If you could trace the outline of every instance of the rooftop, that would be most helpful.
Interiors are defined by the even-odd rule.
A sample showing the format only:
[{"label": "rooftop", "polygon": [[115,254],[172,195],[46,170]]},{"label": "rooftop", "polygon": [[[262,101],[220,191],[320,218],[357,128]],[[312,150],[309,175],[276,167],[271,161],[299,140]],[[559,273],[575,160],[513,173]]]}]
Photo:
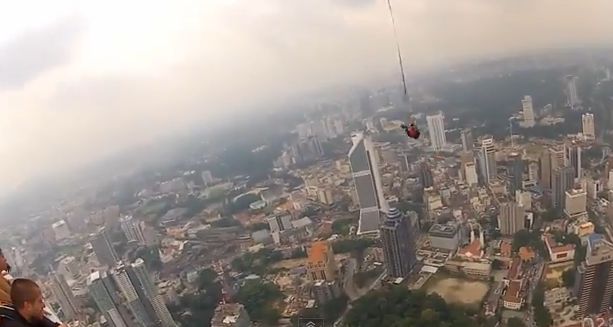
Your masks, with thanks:
[{"label": "rooftop", "polygon": [[308,252],[308,258],[309,262],[321,262],[326,261],[326,260],[328,253],[329,248],[330,250],[329,243],[326,241],[317,241],[312,243],[310,248]]},{"label": "rooftop", "polygon": [[220,304],[215,310],[213,318],[211,320],[211,326],[234,326],[245,312],[244,308],[242,304],[232,303],[227,303],[223,304]]},{"label": "rooftop", "polygon": [[430,227],[429,234],[432,236],[442,237],[453,238],[457,233],[458,229],[457,225],[447,224],[435,224]]},{"label": "rooftop", "polygon": [[458,253],[459,255],[463,255],[469,257],[480,257],[481,253],[481,244],[479,239],[475,237],[475,240],[469,244],[460,249]]},{"label": "rooftop", "polygon": [[517,281],[513,281],[509,282],[509,285],[503,297],[503,300],[507,302],[516,303],[521,303],[522,298],[521,298],[520,294],[521,290],[521,282],[522,281],[518,280]]}]

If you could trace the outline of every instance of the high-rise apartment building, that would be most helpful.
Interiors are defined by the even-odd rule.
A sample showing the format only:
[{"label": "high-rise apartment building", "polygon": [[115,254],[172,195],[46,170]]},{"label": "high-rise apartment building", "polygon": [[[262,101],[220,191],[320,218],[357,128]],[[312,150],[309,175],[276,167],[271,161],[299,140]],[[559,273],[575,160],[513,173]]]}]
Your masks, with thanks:
[{"label": "high-rise apartment building", "polygon": [[140,298],[129,276],[125,266],[120,264],[112,270],[112,276],[116,286],[121,296],[122,302],[130,311],[132,313],[133,321],[135,325],[144,327],[153,326],[154,321],[150,315],[146,311],[142,300],[147,300]]},{"label": "high-rise apartment building", "polygon": [[586,140],[591,141],[595,140],[595,130],[594,115],[591,113],[586,113],[582,115],[582,132],[583,136]]},{"label": "high-rise apartment building", "polygon": [[498,224],[501,234],[506,235],[512,235],[520,230],[524,229],[525,217],[525,208],[512,201],[500,203],[498,219]]},{"label": "high-rise apartment building", "polygon": [[388,276],[396,278],[402,278],[407,277],[416,262],[416,249],[415,240],[413,237],[415,233],[411,231],[406,217],[403,216],[399,210],[395,208],[391,208],[387,216],[386,220],[381,227],[380,233],[382,241],[384,255]]},{"label": "high-rise apartment building", "polygon": [[478,184],[478,177],[475,164],[474,162],[469,162],[464,164],[464,172],[465,180],[468,185],[474,185]]},{"label": "high-rise apartment building", "polygon": [[308,249],[307,274],[312,281],[318,280],[335,281],[337,274],[337,268],[332,247],[328,241],[314,241]]},{"label": "high-rise apartment building", "polygon": [[51,290],[55,298],[59,303],[62,315],[60,315],[64,321],[70,321],[76,318],[80,311],[80,306],[75,298],[73,293],[71,289],[63,275],[61,274],[53,273],[51,281]]},{"label": "high-rise apartment building", "polygon": [[383,187],[377,161],[377,157],[374,145],[370,137],[359,132],[352,135],[352,139],[353,145],[348,154],[350,164],[358,202],[359,202],[360,212],[358,227],[358,234],[377,233],[380,222],[380,211],[387,212],[388,206],[383,193]]},{"label": "high-rise apartment building", "polygon": [[511,152],[508,157],[508,168],[510,180],[510,194],[514,194],[518,190],[522,191],[523,187],[523,181],[524,165],[521,154],[518,152]]},{"label": "high-rise apartment building", "polygon": [[128,242],[134,242],[140,244],[145,244],[145,239],[143,231],[142,222],[135,219],[132,216],[128,215],[120,218],[120,225],[122,230],[125,235]]},{"label": "high-rise apartment building", "polygon": [[87,284],[90,296],[91,296],[99,309],[106,319],[109,326],[112,327],[128,327],[128,325],[117,304],[119,301],[117,297],[117,289],[105,271],[95,271],[88,277]]},{"label": "high-rise apartment building", "polygon": [[575,180],[579,180],[583,177],[582,170],[582,148],[580,143],[575,140],[572,140],[565,142],[564,146],[565,160],[565,165],[573,167],[574,171],[574,176]]},{"label": "high-rise apartment building", "polygon": [[574,184],[574,169],[571,167],[561,167],[555,169],[552,174],[552,194],[551,198],[552,206],[553,207],[561,211],[565,208],[565,201],[566,197],[565,192],[573,188]]},{"label": "high-rise apartment building", "polygon": [[577,88],[577,76],[571,75],[567,75],[565,78],[566,83],[566,87],[567,105],[569,107],[573,110],[579,109],[581,102],[578,95]]},{"label": "high-rise apartment building", "polygon": [[496,179],[497,173],[497,165],[495,155],[495,145],[493,137],[489,136],[485,136],[480,139],[479,143],[479,147],[478,158],[481,178],[482,184],[488,185]]},{"label": "high-rise apartment building", "polygon": [[465,152],[470,152],[473,150],[474,146],[474,141],[472,133],[472,131],[470,128],[466,128],[461,131],[461,140],[464,153]]},{"label": "high-rise apartment building", "polygon": [[582,317],[592,314],[598,314],[608,312],[611,305],[611,299],[613,295],[613,244],[605,240],[604,236],[600,234],[592,234],[588,236],[586,255],[585,261],[578,266],[575,281],[574,294],[577,298],[579,305],[579,312]]},{"label": "high-rise apartment building", "polygon": [[432,187],[434,184],[433,175],[431,170],[427,162],[422,162],[420,166],[420,183],[421,181],[423,187],[426,188]]},{"label": "high-rise apartment building", "polygon": [[540,178],[539,185],[544,189],[551,189],[551,157],[550,152],[547,150],[542,152],[539,159],[540,171]]},{"label": "high-rise apartment building", "polygon": [[138,259],[126,267],[129,278],[143,304],[145,309],[153,319],[155,323],[154,326],[167,327],[176,327],[177,325],[173,319],[165,303],[149,273],[143,260],[142,259]]},{"label": "high-rise apartment building", "polygon": [[444,117],[440,112],[439,114],[428,116],[426,117],[429,133],[431,143],[434,151],[441,151],[446,145],[446,138],[444,122]]},{"label": "high-rise apartment building", "polygon": [[535,125],[535,117],[533,108],[533,104],[532,97],[528,95],[526,95],[523,100],[522,98],[523,120],[523,124],[521,124],[525,127],[534,127]]},{"label": "high-rise apartment building", "polygon": [[94,252],[100,264],[105,265],[109,267],[113,267],[119,259],[119,258],[113,246],[107,231],[103,226],[97,233],[91,235],[91,244]]}]

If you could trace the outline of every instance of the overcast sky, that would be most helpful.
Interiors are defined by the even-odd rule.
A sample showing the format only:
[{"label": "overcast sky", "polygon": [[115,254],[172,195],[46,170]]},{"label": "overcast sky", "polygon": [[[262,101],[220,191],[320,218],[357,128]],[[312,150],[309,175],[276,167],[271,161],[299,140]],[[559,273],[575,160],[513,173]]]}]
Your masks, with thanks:
[{"label": "overcast sky", "polygon": [[[200,119],[214,121],[236,110],[248,110],[255,104],[338,83],[366,81],[370,76],[389,74],[396,66],[391,28],[384,0],[174,0],[170,1],[132,0],[92,0],[16,1],[0,0],[0,139],[0,194],[10,191],[15,185],[33,177],[91,161],[128,146],[149,140]],[[475,56],[508,54],[537,49],[613,44],[613,0],[394,0],[394,6],[408,72]]]}]

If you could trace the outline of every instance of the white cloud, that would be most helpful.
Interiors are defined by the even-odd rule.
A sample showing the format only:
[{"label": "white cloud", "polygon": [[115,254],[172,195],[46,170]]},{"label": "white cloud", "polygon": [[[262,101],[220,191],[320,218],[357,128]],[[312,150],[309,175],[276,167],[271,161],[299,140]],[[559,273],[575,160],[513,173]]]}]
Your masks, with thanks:
[{"label": "white cloud", "polygon": [[[0,128],[3,134],[0,150],[3,159],[0,180],[4,185],[14,185],[28,178],[94,160],[105,154],[177,129],[198,119],[213,120],[228,114],[228,108],[248,110],[252,105],[314,88],[345,82],[362,81],[392,72],[396,66],[394,43],[385,0],[315,0],[311,1],[259,0],[92,1],[62,0],[50,2],[30,1],[11,2],[15,10],[0,12],[0,49],[0,58],[16,49],[12,44],[21,44],[34,34],[42,35],[68,21],[79,21],[77,37],[66,37],[68,44],[59,52],[63,55],[39,69],[19,71],[20,80],[13,89],[0,91]],[[393,1],[408,73],[441,63],[479,56],[515,53],[527,50],[569,46],[611,44],[613,2],[606,0],[579,1],[532,0],[501,1],[481,0]],[[44,36],[24,50],[29,56],[38,51],[43,54],[58,44]]]}]

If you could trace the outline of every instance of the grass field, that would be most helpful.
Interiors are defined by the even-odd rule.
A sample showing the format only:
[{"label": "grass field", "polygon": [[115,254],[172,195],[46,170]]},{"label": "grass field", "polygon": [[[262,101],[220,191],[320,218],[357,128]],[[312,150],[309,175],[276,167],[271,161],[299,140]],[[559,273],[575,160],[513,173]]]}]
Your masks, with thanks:
[{"label": "grass field", "polygon": [[428,293],[438,293],[446,302],[450,303],[474,306],[478,308],[489,290],[489,286],[486,282],[463,279],[445,274],[437,273],[426,283],[425,288]]}]

